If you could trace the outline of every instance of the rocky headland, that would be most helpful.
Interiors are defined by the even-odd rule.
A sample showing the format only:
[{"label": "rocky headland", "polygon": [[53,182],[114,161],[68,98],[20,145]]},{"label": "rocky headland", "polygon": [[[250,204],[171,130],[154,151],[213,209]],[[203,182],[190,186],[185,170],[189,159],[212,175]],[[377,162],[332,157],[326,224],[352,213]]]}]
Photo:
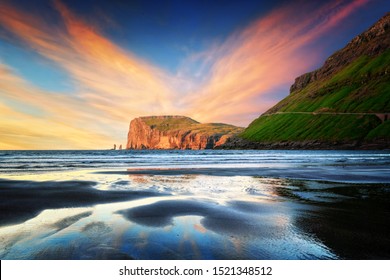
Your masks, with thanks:
[{"label": "rocky headland", "polygon": [[129,131],[126,149],[188,149],[193,150],[208,149],[212,149],[222,145],[231,137],[241,132],[243,128],[238,127],[231,125],[219,123],[209,123],[203,124],[184,116],[149,116],[147,117],[141,117],[133,119],[130,123]]}]

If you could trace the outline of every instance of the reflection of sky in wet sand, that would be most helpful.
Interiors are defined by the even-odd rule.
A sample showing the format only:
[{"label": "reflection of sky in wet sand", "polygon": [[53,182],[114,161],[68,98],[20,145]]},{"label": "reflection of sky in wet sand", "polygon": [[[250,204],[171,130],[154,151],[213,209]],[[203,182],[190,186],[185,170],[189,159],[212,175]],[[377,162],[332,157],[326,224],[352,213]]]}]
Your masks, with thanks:
[{"label": "reflection of sky in wet sand", "polygon": [[[101,204],[91,207],[45,210],[35,217],[23,223],[11,226],[0,227],[0,259],[146,259],[296,259],[337,258],[333,252],[312,235],[304,232],[296,225],[296,219],[311,207],[280,195],[279,188],[284,190],[289,183],[285,180],[239,176],[226,177],[186,175],[173,176],[119,175],[90,174],[86,171],[63,175],[47,175],[46,180],[56,180],[55,176],[59,176],[63,180],[67,178],[89,180],[93,179],[100,183],[95,187],[103,191],[132,191],[143,190],[167,194],[169,196],[142,198],[130,201]],[[288,190],[293,196],[299,194],[299,186]],[[22,179],[29,180],[34,179],[32,175]]]}]

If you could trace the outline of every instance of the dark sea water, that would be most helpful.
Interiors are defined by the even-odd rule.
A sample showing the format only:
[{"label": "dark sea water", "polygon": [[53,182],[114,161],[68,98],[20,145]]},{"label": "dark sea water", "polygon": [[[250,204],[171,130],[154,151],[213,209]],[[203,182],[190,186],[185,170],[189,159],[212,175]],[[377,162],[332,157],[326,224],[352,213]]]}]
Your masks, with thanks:
[{"label": "dark sea water", "polygon": [[192,151],[0,151],[0,259],[390,259],[390,151],[228,151],[214,150]]}]

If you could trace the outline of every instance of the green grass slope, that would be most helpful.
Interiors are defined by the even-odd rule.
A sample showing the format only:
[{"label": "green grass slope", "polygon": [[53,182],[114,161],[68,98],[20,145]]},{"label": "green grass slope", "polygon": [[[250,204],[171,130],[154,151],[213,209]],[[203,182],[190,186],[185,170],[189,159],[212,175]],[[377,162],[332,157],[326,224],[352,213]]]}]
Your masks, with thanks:
[{"label": "green grass slope", "polygon": [[390,120],[383,121],[373,113],[390,113],[390,49],[376,56],[361,55],[335,73],[327,77],[310,82],[304,87],[293,92],[288,96],[250,124],[239,136],[252,142],[316,141],[327,143],[356,141],[365,142],[386,141],[390,144]]},{"label": "green grass slope", "polygon": [[335,112],[366,113],[373,112],[390,112],[390,50],[374,58],[366,56],[360,57],[333,76],[325,80],[316,81],[310,84],[302,90],[294,92],[278,103],[275,107],[284,112],[311,112],[325,110]]},{"label": "green grass slope", "polygon": [[168,116],[156,117],[152,116],[154,117],[142,117],[142,120],[149,126],[153,128],[155,128],[161,131],[165,131],[181,129],[184,128],[199,124],[198,122],[190,118],[182,116]]},{"label": "green grass slope", "polygon": [[[361,140],[369,133],[379,128],[381,122],[377,117],[373,116],[347,115],[348,116],[340,115],[273,115],[261,117],[255,120],[241,135],[245,139],[258,142],[307,141],[315,141],[330,142],[341,141],[345,142]],[[382,132],[382,128],[378,133],[373,134],[373,138]]]}]

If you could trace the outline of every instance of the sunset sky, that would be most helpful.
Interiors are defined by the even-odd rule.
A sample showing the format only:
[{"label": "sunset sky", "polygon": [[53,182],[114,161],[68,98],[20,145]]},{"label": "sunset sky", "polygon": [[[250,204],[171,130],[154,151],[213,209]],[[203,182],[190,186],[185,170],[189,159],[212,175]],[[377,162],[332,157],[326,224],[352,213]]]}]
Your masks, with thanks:
[{"label": "sunset sky", "polygon": [[292,1],[198,1],[54,0],[0,0],[0,149],[109,149],[115,144],[125,144],[130,120],[138,116],[155,115],[185,115],[202,122],[222,122],[244,126],[287,95],[295,77],[320,67],[326,58],[373,24],[390,9],[390,0]]}]

